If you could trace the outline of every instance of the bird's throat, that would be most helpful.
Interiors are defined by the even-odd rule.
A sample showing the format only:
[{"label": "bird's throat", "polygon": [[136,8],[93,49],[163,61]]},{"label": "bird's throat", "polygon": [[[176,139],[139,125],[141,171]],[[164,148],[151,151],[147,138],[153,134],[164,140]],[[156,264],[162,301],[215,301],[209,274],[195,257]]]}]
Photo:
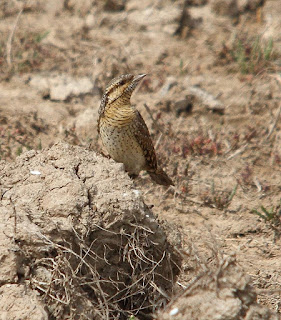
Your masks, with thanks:
[{"label": "bird's throat", "polygon": [[120,101],[115,101],[115,102],[111,104],[105,109],[104,114],[103,121],[104,121],[109,125],[117,127],[121,127],[129,125],[135,117],[135,111],[131,106],[130,104],[122,104],[118,102]]}]

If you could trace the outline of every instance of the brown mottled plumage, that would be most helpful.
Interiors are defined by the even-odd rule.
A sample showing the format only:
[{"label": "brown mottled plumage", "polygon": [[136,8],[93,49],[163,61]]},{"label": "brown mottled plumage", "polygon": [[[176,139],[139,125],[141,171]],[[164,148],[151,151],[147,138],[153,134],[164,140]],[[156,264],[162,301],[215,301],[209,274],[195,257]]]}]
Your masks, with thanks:
[{"label": "brown mottled plumage", "polygon": [[112,80],[106,88],[102,98],[99,110],[98,131],[103,143],[109,154],[115,161],[123,163],[127,172],[132,176],[137,176],[141,170],[146,170],[155,182],[162,185],[173,185],[172,181],[162,169],[158,167],[156,156],[152,141],[147,127],[140,113],[131,105],[130,100],[132,93],[136,87],[140,80],[144,78],[145,74],[135,76],[128,74],[117,77]]}]

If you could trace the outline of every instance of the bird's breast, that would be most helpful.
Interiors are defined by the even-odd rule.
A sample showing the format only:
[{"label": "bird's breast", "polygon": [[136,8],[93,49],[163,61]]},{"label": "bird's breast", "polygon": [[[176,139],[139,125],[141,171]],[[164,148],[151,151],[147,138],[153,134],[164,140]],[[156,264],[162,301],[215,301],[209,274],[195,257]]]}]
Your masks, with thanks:
[{"label": "bird's breast", "polygon": [[146,160],[142,149],[135,136],[134,131],[134,127],[131,122],[135,120],[124,119],[121,116],[109,118],[107,113],[107,116],[100,119],[99,127],[100,135],[103,144],[109,154],[115,161],[123,163],[127,172],[138,175],[140,171],[144,169],[146,164]]}]

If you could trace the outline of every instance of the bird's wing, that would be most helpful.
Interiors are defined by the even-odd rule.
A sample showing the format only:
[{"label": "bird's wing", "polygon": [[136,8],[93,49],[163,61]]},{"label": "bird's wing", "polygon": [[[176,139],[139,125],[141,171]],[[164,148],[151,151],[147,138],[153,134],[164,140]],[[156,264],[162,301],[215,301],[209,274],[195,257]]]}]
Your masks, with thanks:
[{"label": "bird's wing", "polygon": [[142,149],[147,163],[147,169],[149,172],[149,169],[156,170],[157,168],[157,161],[155,151],[150,135],[149,131],[140,113],[136,110],[135,111],[136,119],[132,122],[133,130],[135,137]]},{"label": "bird's wing", "polygon": [[108,100],[108,96],[107,94],[103,94],[100,105],[98,112],[99,116],[98,115],[97,127],[98,135],[100,132],[100,119],[103,115],[105,108],[106,105]]}]

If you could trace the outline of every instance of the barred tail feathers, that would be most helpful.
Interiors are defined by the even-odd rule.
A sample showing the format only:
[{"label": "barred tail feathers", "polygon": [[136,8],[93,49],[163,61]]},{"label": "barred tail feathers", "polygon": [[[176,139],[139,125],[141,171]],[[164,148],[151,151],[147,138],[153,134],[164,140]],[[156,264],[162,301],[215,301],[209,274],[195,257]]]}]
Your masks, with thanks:
[{"label": "barred tail feathers", "polygon": [[155,171],[148,171],[149,174],[152,180],[158,184],[166,186],[174,185],[173,181],[172,181],[166,173],[166,172],[159,168]]}]

